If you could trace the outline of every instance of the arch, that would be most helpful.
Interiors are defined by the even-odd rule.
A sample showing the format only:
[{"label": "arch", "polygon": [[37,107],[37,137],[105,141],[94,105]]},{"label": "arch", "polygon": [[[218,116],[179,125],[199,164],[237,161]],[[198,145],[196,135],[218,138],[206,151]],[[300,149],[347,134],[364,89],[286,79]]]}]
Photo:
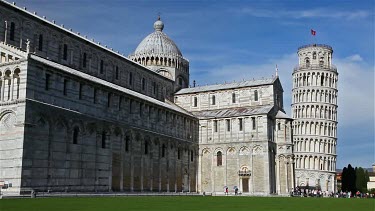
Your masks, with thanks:
[{"label": "arch", "polygon": [[305,63],[306,67],[310,67],[310,61],[309,57],[305,57]]},{"label": "arch", "polygon": [[256,145],[255,147],[254,145],[252,152],[253,150],[253,154],[259,154],[263,152],[263,147],[258,145]]},{"label": "arch", "polygon": [[245,165],[242,165],[240,168],[241,171],[249,172],[250,170],[249,166]]},{"label": "arch", "polygon": [[167,78],[174,80],[171,73],[167,69],[161,68],[156,71],[156,72],[161,75]]},{"label": "arch", "polygon": [[228,147],[227,151],[227,155],[233,155],[237,152],[236,151],[235,147]]},{"label": "arch", "polygon": [[242,146],[239,151],[239,155],[249,155],[250,153],[250,149],[248,147],[244,146]]},{"label": "arch", "polygon": [[202,155],[205,156],[209,155],[211,152],[209,148],[205,148],[203,149],[202,150]]},{"label": "arch", "polygon": [[10,129],[14,127],[15,127],[16,121],[17,123],[17,118],[16,113],[12,110],[7,109],[7,110],[4,111],[0,113],[0,133],[4,133],[8,131]]}]

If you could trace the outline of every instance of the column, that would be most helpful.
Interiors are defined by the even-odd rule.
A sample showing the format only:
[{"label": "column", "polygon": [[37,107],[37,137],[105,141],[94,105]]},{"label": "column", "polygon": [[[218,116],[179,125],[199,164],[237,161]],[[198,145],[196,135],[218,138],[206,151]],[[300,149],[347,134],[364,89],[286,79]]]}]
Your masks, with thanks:
[{"label": "column", "polygon": [[[141,170],[140,181],[140,187],[141,185],[140,190],[142,193],[143,191],[144,175],[144,163],[146,158],[144,157],[146,156],[141,155],[141,167],[140,165]],[[143,139],[142,141],[141,143],[143,143]],[[142,145],[144,144],[140,144]],[[142,149],[140,150],[142,151]],[[144,153],[140,153],[142,154]]]},{"label": "column", "polygon": [[[130,191],[133,192],[134,192],[134,159],[133,152],[131,152],[131,162],[130,166],[131,164],[130,177]],[[134,141],[133,139],[132,141]]]},{"label": "column", "polygon": [[[114,153],[110,152],[110,162],[111,162],[109,166],[109,173],[108,186],[108,190],[109,192],[113,192],[112,185],[113,179],[112,181],[113,167],[113,154]],[[112,152],[112,146],[111,144],[110,149]]]},{"label": "column", "polygon": [[200,193],[202,191],[201,188],[201,180],[202,164],[202,156],[204,155],[199,152],[198,167],[197,169],[199,170],[195,172],[197,172],[197,183],[196,187],[197,185],[196,191]]},{"label": "column", "polygon": [[[178,164],[177,166],[178,162],[178,156],[177,154],[175,157],[175,182],[174,187],[176,193],[178,189],[177,185],[178,177]],[[178,155],[179,147],[179,146],[176,146],[176,147],[177,152],[176,152]]]},{"label": "column", "polygon": [[22,44],[23,40],[23,27],[21,27],[20,38],[20,49],[22,49],[22,46],[23,42]]},{"label": "column", "polygon": [[6,85],[4,91],[4,101],[6,101],[10,100],[10,95],[11,91],[10,93],[11,87],[11,79],[6,78],[4,81],[5,84],[6,82]]},{"label": "column", "polygon": [[291,161],[291,166],[290,164],[291,170],[291,185],[294,191],[295,188],[295,184],[294,173],[295,166],[294,168],[295,162],[293,161]]},{"label": "column", "polygon": [[281,193],[280,178],[280,162],[278,158],[276,160],[276,183],[277,193],[279,194]]},{"label": "column", "polygon": [[10,100],[12,101],[14,98],[13,93],[14,95],[14,86],[15,78],[11,76],[12,77],[11,80],[11,87]]},{"label": "column", "polygon": [[120,174],[120,191],[123,191],[124,188],[122,187],[124,186],[123,183],[124,175],[123,171],[124,159],[125,150],[124,147],[125,149],[124,144],[124,138],[123,136],[119,136],[121,137],[121,153],[120,168],[121,173]]},{"label": "column", "polygon": [[4,34],[5,32],[4,39],[4,43],[7,44],[7,27],[8,29],[7,24],[8,26],[7,21],[5,21],[5,29]]},{"label": "column", "polygon": [[286,193],[290,192],[288,190],[289,186],[288,175],[288,162],[285,162],[285,172],[286,186],[286,191],[285,189]]},{"label": "column", "polygon": [[5,75],[2,79],[1,77],[2,82],[1,86],[0,101],[4,101],[5,86]]},{"label": "column", "polygon": [[[240,189],[242,193],[243,191],[243,186],[242,181],[242,177],[239,177],[240,182],[239,183],[239,191]],[[250,184],[250,180],[249,178],[249,182]],[[250,188],[249,191],[250,193]]]},{"label": "column", "polygon": [[[158,179],[159,183],[159,192],[161,192],[161,185],[162,187],[161,182],[162,178],[161,177],[161,170],[162,172],[161,167],[161,159],[159,159],[159,181]],[[159,152],[161,152],[162,148],[162,143],[160,142],[158,146],[159,146]]]}]

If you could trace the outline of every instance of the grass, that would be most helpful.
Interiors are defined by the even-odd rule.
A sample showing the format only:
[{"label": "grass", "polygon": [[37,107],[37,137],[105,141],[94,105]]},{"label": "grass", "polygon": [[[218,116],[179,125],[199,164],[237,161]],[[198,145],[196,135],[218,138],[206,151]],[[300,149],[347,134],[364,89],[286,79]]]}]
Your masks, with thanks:
[{"label": "grass", "polygon": [[138,197],[132,196],[130,197],[109,197],[77,198],[62,198],[10,199],[4,199],[0,200],[0,211],[93,211],[113,211],[136,210],[140,211],[145,210],[151,210],[172,211],[177,210],[181,211],[186,210],[202,210],[207,211],[211,210],[218,211],[230,211],[249,210],[253,211],[258,210],[263,210],[270,211],[275,210],[296,211],[336,211],[334,210],[343,211],[371,211],[375,210],[375,199],[362,199],[310,198],[289,198],[267,197],[228,197],[176,196],[172,197],[164,196],[149,196]]}]

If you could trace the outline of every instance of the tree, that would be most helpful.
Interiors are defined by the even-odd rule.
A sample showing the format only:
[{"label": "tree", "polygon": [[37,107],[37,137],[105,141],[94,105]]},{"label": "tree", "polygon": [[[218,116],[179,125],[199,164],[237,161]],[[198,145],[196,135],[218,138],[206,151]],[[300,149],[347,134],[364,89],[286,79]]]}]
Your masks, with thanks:
[{"label": "tree", "polygon": [[356,191],[356,186],[355,181],[356,183],[356,174],[355,170],[351,165],[350,163],[348,166],[348,191],[352,191],[350,192],[355,193]]},{"label": "tree", "polygon": [[356,173],[354,168],[353,168],[350,163],[347,168],[345,166],[342,173],[342,191],[346,191],[344,192],[350,191],[353,193],[357,192],[356,191]]},{"label": "tree", "polygon": [[360,168],[356,168],[356,189],[361,192],[363,193],[367,192],[367,182],[369,181],[368,172],[363,169],[364,168],[358,167]]},{"label": "tree", "polygon": [[347,177],[348,171],[346,167],[344,167],[342,172],[341,181],[341,190],[345,192],[348,190],[348,179]]}]

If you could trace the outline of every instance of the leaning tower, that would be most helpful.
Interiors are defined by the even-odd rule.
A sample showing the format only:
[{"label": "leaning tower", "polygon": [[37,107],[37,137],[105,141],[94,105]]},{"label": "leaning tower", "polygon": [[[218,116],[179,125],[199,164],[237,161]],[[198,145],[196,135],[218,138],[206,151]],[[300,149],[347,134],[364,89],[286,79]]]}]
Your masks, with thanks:
[{"label": "leaning tower", "polygon": [[333,51],[331,46],[318,44],[313,44],[300,47],[298,50],[299,66],[295,67],[292,75],[293,79],[292,100],[292,115],[294,119],[293,126],[293,137],[295,157],[296,185],[302,187],[308,186],[311,189],[318,189],[324,191],[336,191],[335,179],[336,159],[337,131],[337,89],[338,73],[336,68],[332,64],[332,55]]}]

